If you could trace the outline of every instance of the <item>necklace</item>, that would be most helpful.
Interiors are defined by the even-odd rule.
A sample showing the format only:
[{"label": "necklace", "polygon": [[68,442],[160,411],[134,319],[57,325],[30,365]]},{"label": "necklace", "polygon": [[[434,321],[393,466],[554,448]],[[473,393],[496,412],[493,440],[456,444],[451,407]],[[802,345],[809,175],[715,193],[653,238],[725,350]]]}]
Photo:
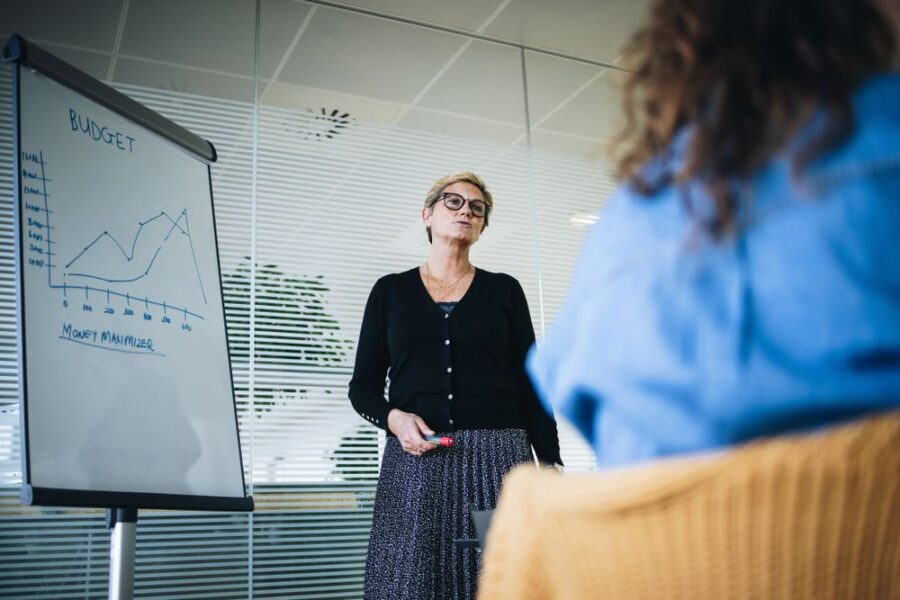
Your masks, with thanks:
[{"label": "necklace", "polygon": [[450,291],[456,288],[456,287],[469,272],[472,267],[471,263],[456,280],[449,284],[442,284],[440,280],[435,277],[432,273],[428,262],[426,260],[425,267],[426,274],[433,286],[444,292]]}]

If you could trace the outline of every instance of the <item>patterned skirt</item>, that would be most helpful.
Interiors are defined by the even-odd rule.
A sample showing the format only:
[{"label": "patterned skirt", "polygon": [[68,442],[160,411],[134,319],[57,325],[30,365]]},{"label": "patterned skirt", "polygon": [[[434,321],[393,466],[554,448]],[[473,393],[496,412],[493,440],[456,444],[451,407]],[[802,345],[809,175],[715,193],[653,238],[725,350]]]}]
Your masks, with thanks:
[{"label": "patterned skirt", "polygon": [[476,538],[476,533],[470,516],[473,509],[482,510],[496,507],[502,477],[517,464],[533,461],[530,444],[526,431],[521,429],[457,431],[453,433],[454,445],[450,448],[439,447],[418,458],[404,452],[397,438],[389,436],[386,443],[376,494],[365,576],[365,600],[474,600],[480,564],[480,554],[476,549],[460,547],[452,541],[456,538]]}]

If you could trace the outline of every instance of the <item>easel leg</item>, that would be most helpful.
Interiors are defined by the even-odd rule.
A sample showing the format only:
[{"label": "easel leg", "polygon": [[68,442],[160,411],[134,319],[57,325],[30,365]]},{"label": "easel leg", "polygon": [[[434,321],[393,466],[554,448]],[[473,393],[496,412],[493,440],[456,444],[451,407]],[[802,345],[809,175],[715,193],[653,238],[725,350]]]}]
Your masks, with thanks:
[{"label": "easel leg", "polygon": [[110,552],[109,600],[133,600],[134,590],[134,573],[137,509],[108,509],[107,516],[107,524],[113,531],[111,537]]}]

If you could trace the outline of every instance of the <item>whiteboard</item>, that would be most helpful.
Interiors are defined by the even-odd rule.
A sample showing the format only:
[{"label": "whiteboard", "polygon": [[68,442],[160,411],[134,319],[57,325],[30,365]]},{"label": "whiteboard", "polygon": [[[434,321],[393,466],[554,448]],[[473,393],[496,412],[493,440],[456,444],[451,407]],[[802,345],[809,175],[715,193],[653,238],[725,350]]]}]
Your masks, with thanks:
[{"label": "whiteboard", "polygon": [[185,149],[24,64],[19,64],[17,94],[19,260],[20,278],[20,362],[22,366],[25,482],[30,489],[56,489],[55,503],[91,505],[81,494],[120,506],[203,507],[185,497],[245,498],[245,491],[225,325],[208,164]]}]

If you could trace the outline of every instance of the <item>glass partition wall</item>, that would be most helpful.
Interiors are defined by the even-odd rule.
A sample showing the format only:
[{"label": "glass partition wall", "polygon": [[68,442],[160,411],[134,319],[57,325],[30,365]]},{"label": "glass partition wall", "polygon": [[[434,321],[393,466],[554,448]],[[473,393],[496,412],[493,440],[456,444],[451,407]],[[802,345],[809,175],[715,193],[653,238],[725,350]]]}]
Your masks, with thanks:
[{"label": "glass partition wall", "polygon": [[[253,515],[142,511],[137,529],[136,596],[151,598],[361,598],[365,554],[383,434],[354,413],[346,396],[363,308],[372,283],[383,274],[409,269],[427,258],[428,242],[419,216],[425,193],[436,178],[459,169],[482,174],[496,198],[490,225],[472,252],[476,266],[516,276],[526,291],[538,339],[560,309],[581,240],[614,186],[602,150],[617,123],[618,102],[611,70],[599,64],[526,49],[484,35],[325,4],[288,0],[242,1],[106,0],[79,6],[62,1],[14,2],[0,34],[16,32],[213,142],[220,155],[212,173],[224,291],[246,475],[258,508]],[[12,235],[11,92],[8,64],[0,77],[0,417],[0,598],[97,598],[107,595],[109,538],[101,511],[20,506],[17,493],[21,477]],[[567,423],[560,422],[563,459],[573,472],[593,469],[592,452]],[[474,3],[456,25],[482,33],[498,15]],[[68,25],[76,20],[88,24],[76,31]]]}]

